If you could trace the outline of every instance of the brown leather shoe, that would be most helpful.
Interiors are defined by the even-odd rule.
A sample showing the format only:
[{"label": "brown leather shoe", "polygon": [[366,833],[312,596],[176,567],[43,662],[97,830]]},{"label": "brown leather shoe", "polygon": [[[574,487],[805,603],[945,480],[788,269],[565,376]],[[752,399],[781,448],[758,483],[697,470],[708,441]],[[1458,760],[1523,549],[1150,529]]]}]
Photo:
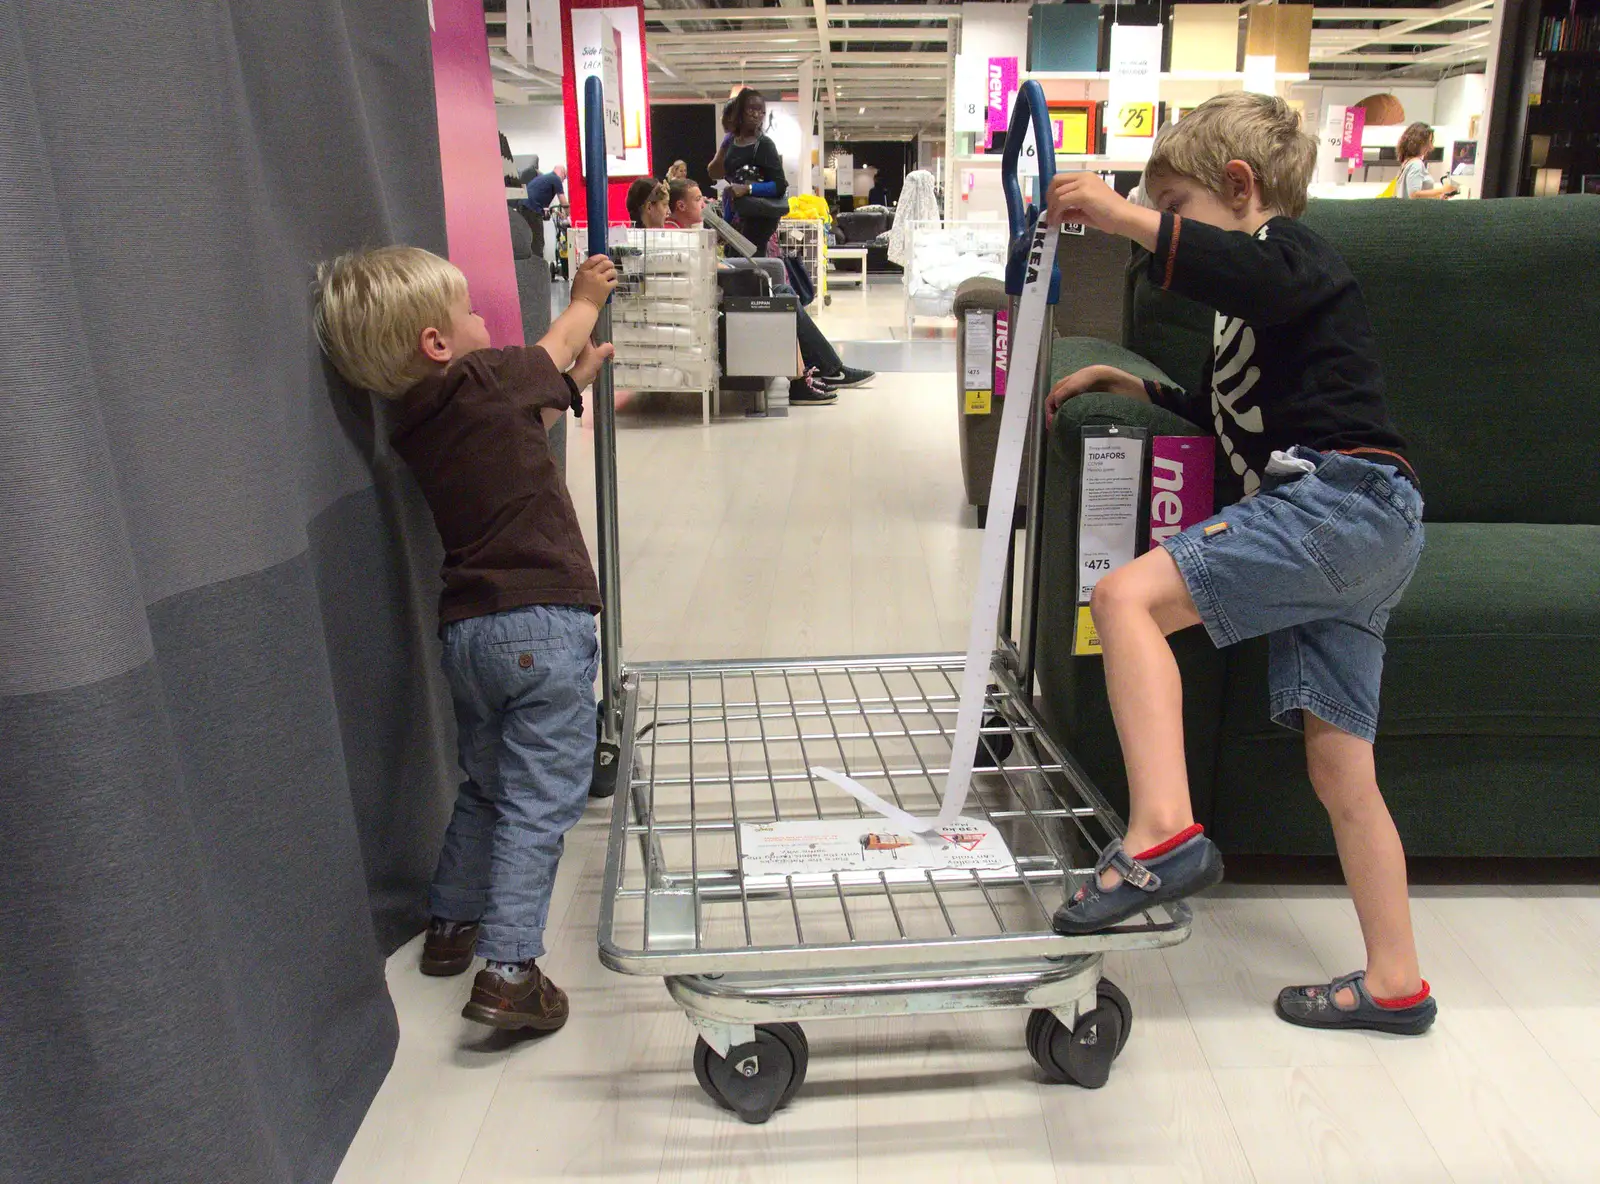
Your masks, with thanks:
[{"label": "brown leather shoe", "polygon": [[552,1032],[562,1027],[569,1017],[568,997],[536,967],[532,967],[527,978],[520,982],[508,982],[494,971],[486,968],[476,975],[470,1000],[463,1009],[462,1017],[500,1029],[512,1030],[529,1029],[540,1032]]},{"label": "brown leather shoe", "polygon": [[419,967],[423,974],[433,976],[454,976],[465,972],[472,964],[479,927],[477,923],[451,922],[434,917],[428,928]]}]

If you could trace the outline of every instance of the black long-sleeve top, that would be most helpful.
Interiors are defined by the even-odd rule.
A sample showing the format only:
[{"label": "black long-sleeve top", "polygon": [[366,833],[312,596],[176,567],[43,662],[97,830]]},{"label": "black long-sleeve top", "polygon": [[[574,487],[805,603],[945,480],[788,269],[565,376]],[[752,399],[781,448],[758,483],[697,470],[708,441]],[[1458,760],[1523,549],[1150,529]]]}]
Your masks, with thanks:
[{"label": "black long-sleeve top", "polygon": [[1247,495],[1256,491],[1272,452],[1300,445],[1316,450],[1352,452],[1376,463],[1393,465],[1415,483],[1404,440],[1390,421],[1384,399],[1384,378],[1365,303],[1354,277],[1336,250],[1300,222],[1285,216],[1274,217],[1252,234],[1225,230],[1165,212],[1148,271],[1153,282],[1216,310],[1213,355],[1203,382],[1208,395],[1147,382],[1151,400],[1198,424],[1211,423]]}]

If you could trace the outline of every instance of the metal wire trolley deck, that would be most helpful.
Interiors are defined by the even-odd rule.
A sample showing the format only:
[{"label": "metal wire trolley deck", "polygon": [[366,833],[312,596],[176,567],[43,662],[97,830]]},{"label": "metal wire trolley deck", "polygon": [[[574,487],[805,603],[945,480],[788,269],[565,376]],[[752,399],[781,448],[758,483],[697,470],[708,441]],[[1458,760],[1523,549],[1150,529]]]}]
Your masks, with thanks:
[{"label": "metal wire trolley deck", "polygon": [[[937,814],[955,732],[964,655],[652,663],[625,667],[620,663],[614,449],[608,380],[597,386],[597,465],[602,579],[611,611],[602,631],[606,671],[605,739],[617,745],[617,778],[598,934],[601,961],[621,973],[660,976],[699,1033],[693,1065],[705,1093],[749,1123],[766,1121],[804,1082],[809,1049],[799,1021],[1008,1008],[1032,1008],[1024,1036],[1029,1052],[1052,1080],[1103,1085],[1133,1023],[1128,999],[1099,973],[1104,952],[1175,944],[1189,933],[1189,911],[1181,904],[1158,907],[1110,931],[1082,938],[1054,934],[1050,915],[1124,826],[1077,765],[1044,731],[1030,701],[1037,521],[1029,522],[1019,644],[1003,634],[994,660],[977,765],[963,818],[992,825],[1010,853],[1003,866],[897,864],[894,824],[861,825],[860,843],[876,856],[868,869],[772,872],[751,861],[750,841],[777,823],[835,824],[876,818],[849,796],[807,772],[819,764],[843,772],[916,816]],[[1036,467],[1030,507],[1036,516],[1043,501]]]}]

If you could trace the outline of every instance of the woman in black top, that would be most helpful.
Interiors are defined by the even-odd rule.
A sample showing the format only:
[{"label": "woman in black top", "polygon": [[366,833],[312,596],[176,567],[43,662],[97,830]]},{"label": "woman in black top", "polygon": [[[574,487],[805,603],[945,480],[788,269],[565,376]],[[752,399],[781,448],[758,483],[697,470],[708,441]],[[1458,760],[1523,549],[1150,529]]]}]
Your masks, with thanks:
[{"label": "woman in black top", "polygon": [[[745,87],[731,102],[725,113],[724,126],[728,132],[708,168],[712,180],[729,180],[728,194],[733,198],[733,210],[742,233],[754,243],[758,255],[765,255],[781,215],[773,203],[786,196],[787,182],[782,159],[774,142],[764,134],[767,116],[764,98],[758,91]],[[747,199],[768,199],[758,204]]]}]

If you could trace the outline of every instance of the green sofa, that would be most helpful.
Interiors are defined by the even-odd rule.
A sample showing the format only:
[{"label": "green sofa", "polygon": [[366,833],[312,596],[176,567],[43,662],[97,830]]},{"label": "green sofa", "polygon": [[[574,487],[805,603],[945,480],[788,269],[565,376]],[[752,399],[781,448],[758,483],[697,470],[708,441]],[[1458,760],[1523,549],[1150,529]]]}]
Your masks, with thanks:
[{"label": "green sofa", "polygon": [[[1341,250],[1365,292],[1387,375],[1391,413],[1407,439],[1425,490],[1427,543],[1416,577],[1390,622],[1377,763],[1386,797],[1412,855],[1594,856],[1600,853],[1600,196],[1451,202],[1314,201],[1304,220]],[[1293,855],[1332,853],[1332,832],[1308,785],[1299,738],[1266,717],[1264,638],[1217,652],[1197,627],[1172,638],[1184,676],[1188,767],[1198,819],[1229,853]],[[1037,667],[1041,704],[1051,727],[1114,802],[1125,806],[1126,782],[1098,660],[1071,657],[1079,428],[1095,422],[1146,426],[1155,434],[1207,434],[1164,411],[1118,396],[1096,393],[1068,403],[1049,436]],[[1212,312],[1149,284],[1138,257],[1129,268],[1122,345],[1072,336],[1053,343],[1054,377],[1098,361],[1196,386],[1210,345]],[[1238,498],[1229,466],[1218,463],[1218,507]]]}]

